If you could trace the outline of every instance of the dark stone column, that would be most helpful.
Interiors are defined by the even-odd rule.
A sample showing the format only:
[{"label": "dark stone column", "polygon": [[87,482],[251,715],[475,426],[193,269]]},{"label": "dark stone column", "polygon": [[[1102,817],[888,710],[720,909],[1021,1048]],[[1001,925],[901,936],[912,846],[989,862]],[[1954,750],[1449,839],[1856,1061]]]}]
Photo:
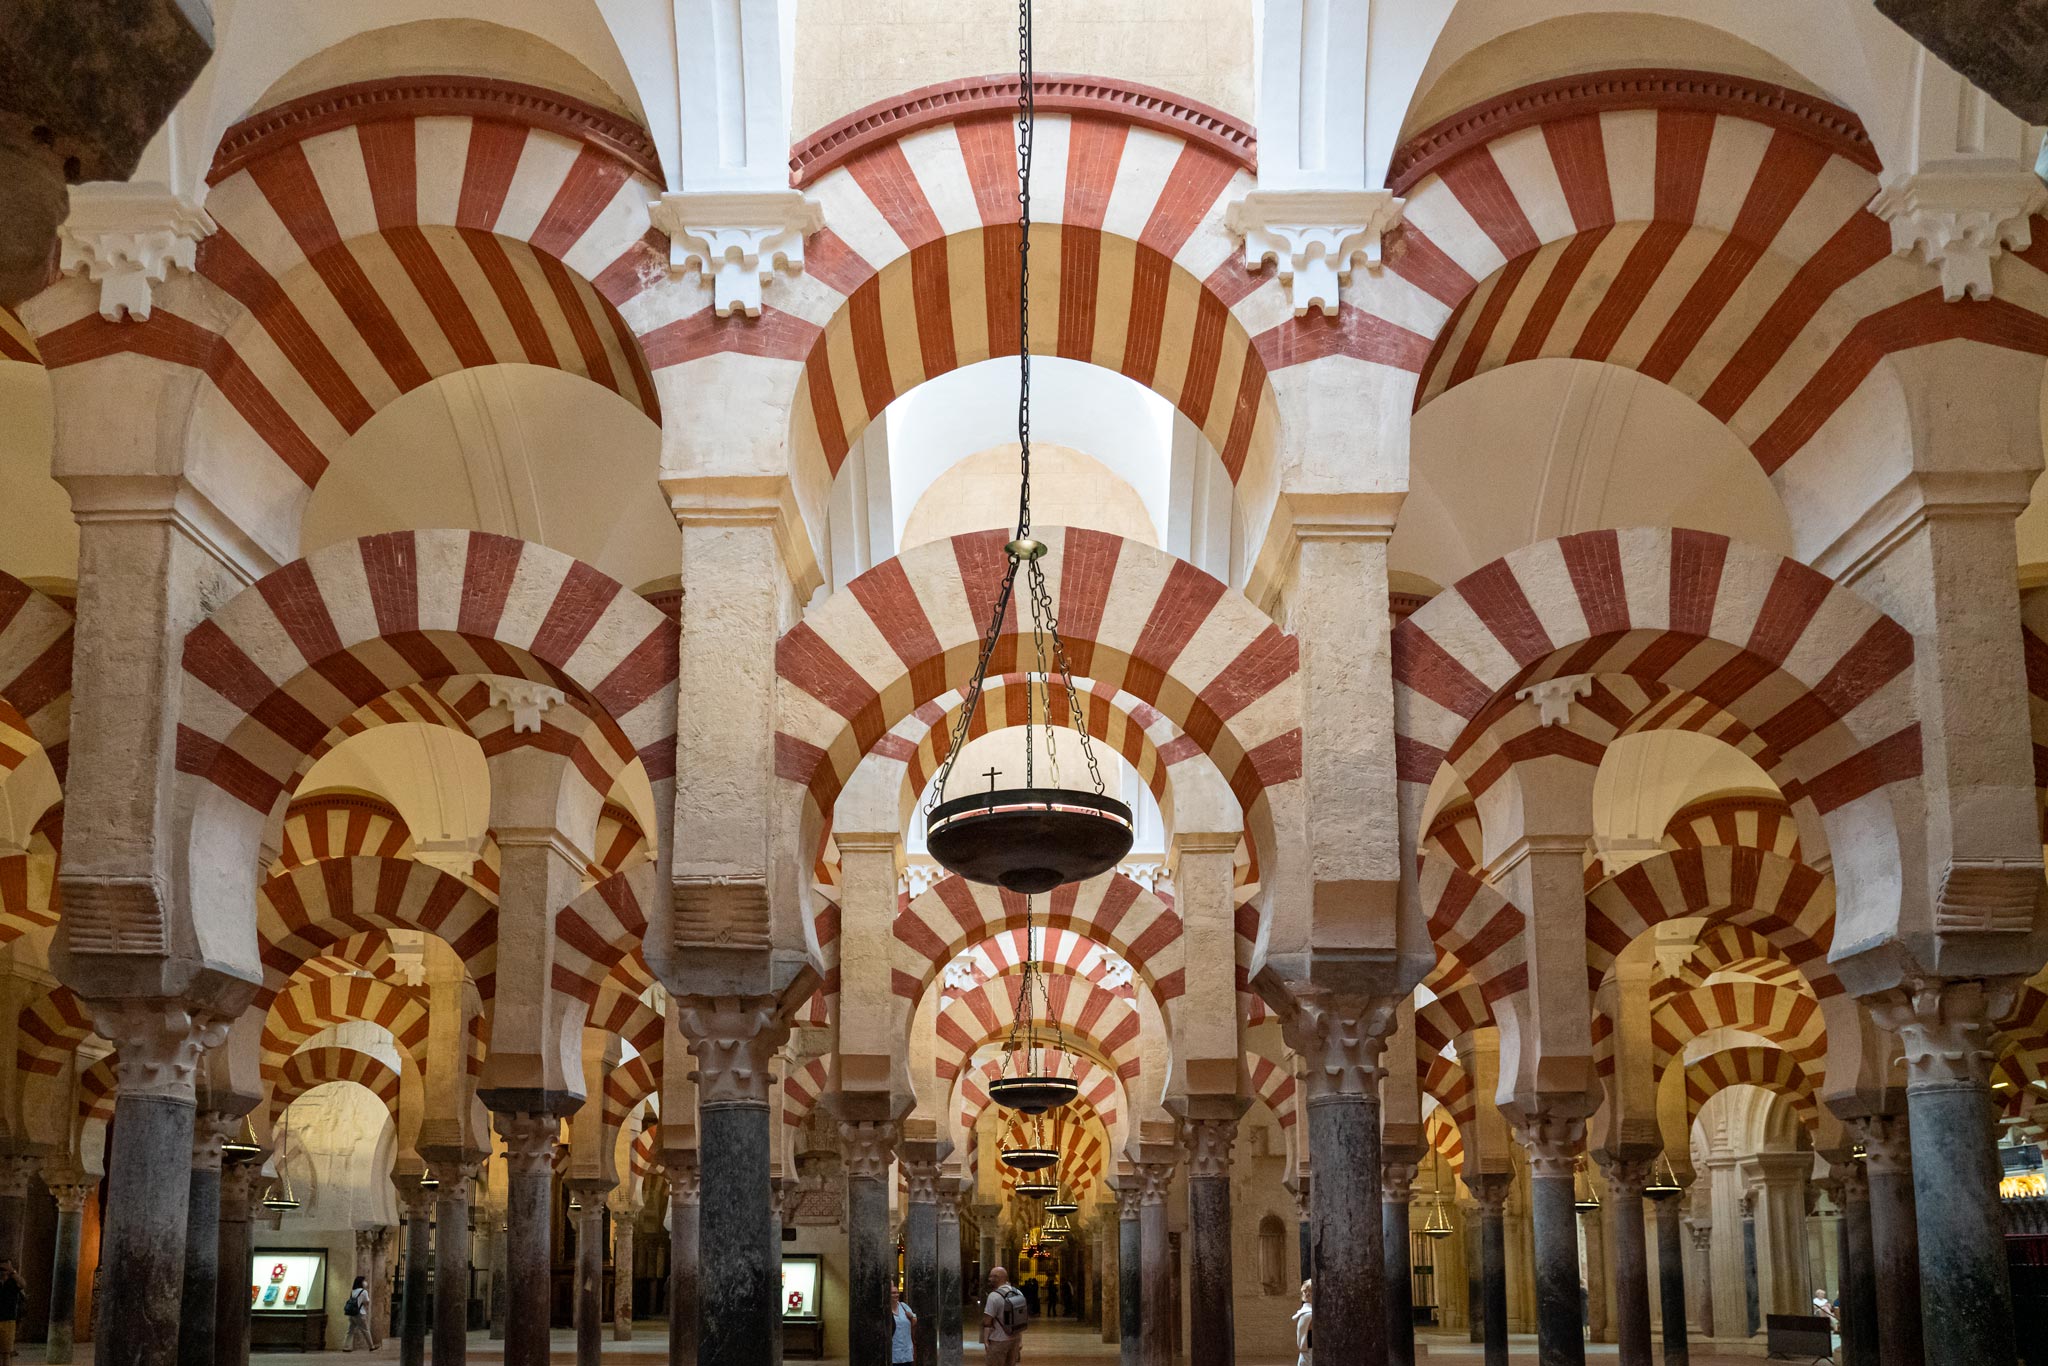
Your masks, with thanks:
[{"label": "dark stone column", "polygon": [[697,1287],[699,1311],[698,1360],[701,1366],[766,1366],[777,1358],[781,1336],[779,1239],[781,1225],[772,1190],[769,1097],[773,1058],[790,1030],[768,1000],[678,998],[679,1022],[698,1064],[700,1185],[699,1240],[710,1253],[700,1264]]},{"label": "dark stone column", "polygon": [[1479,1207],[1481,1257],[1481,1289],[1479,1311],[1474,1317],[1481,1324],[1485,1366],[1508,1366],[1508,1309],[1505,1222],[1505,1205],[1514,1180],[1511,1173],[1477,1175],[1467,1179]]},{"label": "dark stone column", "polygon": [[1468,1338],[1471,1343],[1483,1343],[1485,1339],[1485,1303],[1482,1271],[1484,1260],[1481,1238],[1481,1212],[1475,1203],[1471,1219],[1466,1220],[1462,1239],[1466,1274]]},{"label": "dark stone column", "polygon": [[628,1342],[633,1340],[636,1282],[635,1213],[630,1208],[613,1211],[613,1341]]},{"label": "dark stone column", "polygon": [[1386,1283],[1385,1287],[1389,1366],[1415,1366],[1415,1345],[1411,1255],[1410,1210],[1417,1163],[1389,1161],[1382,1164],[1382,1240]]},{"label": "dark stone column", "polygon": [[699,1170],[696,1150],[672,1149],[665,1154],[665,1169],[670,1189],[669,1233],[670,1247],[669,1282],[669,1366],[694,1366],[697,1360],[699,1227]]},{"label": "dark stone column", "polygon": [[46,1171],[45,1180],[58,1209],[54,1240],[46,1362],[57,1364],[73,1361],[75,1317],[84,1207],[96,1184],[79,1179],[61,1179]]},{"label": "dark stone column", "polygon": [[1878,1366],[1881,1360],[1878,1324],[1878,1292],[1875,1269],[1869,1185],[1863,1162],[1849,1160],[1831,1164],[1832,1188],[1842,1211],[1839,1226],[1842,1276],[1841,1305],[1844,1366]]},{"label": "dark stone column", "polygon": [[935,1213],[938,1266],[938,1304],[937,1366],[959,1366],[963,1359],[964,1330],[960,1214],[957,1192],[947,1188],[953,1183],[948,1182],[941,1185]]},{"label": "dark stone column", "polygon": [[1294,1192],[1297,1210],[1299,1280],[1313,1280],[1313,1246],[1311,1204],[1312,1194],[1311,1177],[1301,1177]]},{"label": "dark stone column", "polygon": [[1196,1118],[1186,1121],[1189,1147],[1188,1204],[1190,1248],[1190,1331],[1189,1354],[1193,1366],[1235,1366],[1235,1347],[1230,1164],[1238,1122],[1236,1118]]},{"label": "dark stone column", "polygon": [[1585,1360],[1581,1279],[1579,1271],[1577,1212],[1575,1208],[1575,1171],[1584,1140],[1584,1119],[1537,1114],[1519,1126],[1519,1135],[1529,1151],[1538,1333],[1538,1366],[1582,1366]]},{"label": "dark stone column", "polygon": [[419,1175],[394,1178],[404,1215],[406,1233],[400,1327],[399,1360],[402,1366],[424,1366],[429,1328],[429,1262],[431,1257],[434,1190],[424,1186]]},{"label": "dark stone column", "polygon": [[1683,1196],[1671,1194],[1654,1200],[1658,1231],[1660,1294],[1663,1348],[1662,1366],[1689,1366],[1689,1352],[1684,1264],[1685,1251],[1682,1226]]},{"label": "dark stone column", "polygon": [[1173,1271],[1166,1202],[1174,1170],[1174,1162],[1137,1163],[1141,1185],[1139,1219],[1141,1246],[1140,1276],[1141,1290],[1140,1366],[1173,1366]]},{"label": "dark stone column", "polygon": [[579,1183],[576,1189],[580,1207],[575,1213],[576,1227],[575,1295],[576,1301],[576,1359],[579,1366],[601,1366],[605,1324],[603,1301],[605,1250],[605,1198],[610,1186]]},{"label": "dark stone column", "polygon": [[1865,1148],[1877,1321],[1878,1361],[1884,1366],[1920,1366],[1925,1358],[1918,1226],[1914,1200],[1913,1155],[1910,1128],[1905,1115],[1869,1116],[1853,1122]]},{"label": "dark stone column", "polygon": [[1383,1248],[1379,1224],[1380,1128],[1379,1085],[1386,1039],[1393,1031],[1398,1000],[1385,997],[1357,998],[1318,997],[1297,1003],[1283,1023],[1283,1037],[1304,1062],[1312,1199],[1316,1354],[1326,1362],[1383,1362],[1387,1356]]},{"label": "dark stone column", "polygon": [[888,1294],[895,1263],[889,1216],[888,1178],[898,1138],[897,1124],[886,1121],[861,1121],[840,1124],[847,1185],[848,1289],[847,1317],[850,1366],[890,1366],[890,1327],[887,1316]]},{"label": "dark stone column", "polygon": [[1993,1131],[1989,1070],[1994,1058],[1991,1022],[2010,1008],[2010,993],[1973,981],[1912,982],[1899,999],[1878,1007],[1878,1021],[1900,1034],[1905,1056],[1927,1366],[1979,1366],[2016,1359],[2003,1210],[1997,1193],[2001,1172]]},{"label": "dark stone column", "polygon": [[1142,1184],[1137,1176],[1124,1176],[1117,1191],[1119,1227],[1119,1302],[1120,1366],[1142,1366],[1143,1296],[1142,1253],[1143,1249]]},{"label": "dark stone column", "polygon": [[219,1249],[222,1162],[221,1145],[235,1131],[236,1121],[231,1117],[210,1111],[196,1113],[192,1139],[188,1193],[184,1273],[179,1330],[179,1366],[217,1366],[215,1321],[220,1271]]},{"label": "dark stone column", "polygon": [[108,1195],[98,1271],[110,1293],[100,1294],[94,1356],[106,1366],[172,1366],[178,1355],[195,1101],[193,1076],[202,1052],[225,1039],[227,1022],[211,1023],[188,1008],[160,1002],[127,1001],[91,1005],[95,1032],[121,1043],[115,1058],[118,1097],[107,1162]]},{"label": "dark stone column", "polygon": [[504,1360],[507,1366],[546,1366],[550,1360],[551,1254],[551,1208],[553,1164],[561,1127],[557,1116],[546,1112],[508,1110],[494,1113],[494,1124],[505,1145],[507,1176],[506,1276],[504,1290],[507,1312]]},{"label": "dark stone column", "polygon": [[[931,1363],[937,1360],[941,1312],[939,1258],[939,1161],[930,1153],[938,1145],[923,1141],[906,1143],[902,1165],[909,1191],[905,1216],[905,1301],[917,1318],[912,1332],[916,1358],[919,1363]],[[912,1149],[921,1150],[913,1158]]]},{"label": "dark stone column", "polygon": [[438,1184],[433,1190],[435,1230],[434,1320],[432,1330],[432,1366],[464,1366],[466,1355],[470,1269],[470,1181],[476,1169],[460,1159],[434,1161],[429,1168]]},{"label": "dark stone column", "polygon": [[1649,1294],[1647,1244],[1643,1205],[1644,1191],[1651,1174],[1652,1158],[1630,1159],[1603,1157],[1602,1164],[1608,1183],[1609,1196],[1604,1211],[1608,1216],[1613,1240],[1617,1343],[1621,1366],[1653,1366]]}]

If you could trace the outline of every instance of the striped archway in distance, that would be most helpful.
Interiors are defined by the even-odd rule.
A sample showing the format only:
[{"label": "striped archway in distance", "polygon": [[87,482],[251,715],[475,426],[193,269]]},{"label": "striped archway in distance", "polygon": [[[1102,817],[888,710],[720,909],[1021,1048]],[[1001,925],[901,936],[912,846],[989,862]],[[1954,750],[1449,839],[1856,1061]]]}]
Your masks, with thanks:
[{"label": "striped archway in distance", "polygon": [[1596,72],[1525,86],[1453,115],[1416,135],[1395,154],[1389,185],[1407,200],[1402,224],[1387,247],[1381,306],[1395,316],[1433,318],[1435,342],[1417,376],[1418,409],[1476,375],[1527,359],[1569,356],[1621,365],[1672,385],[1729,427],[1771,476],[1793,459],[1888,353],[1958,336],[2048,355],[2048,238],[2007,258],[1996,299],[1949,308],[1923,267],[1893,255],[1888,225],[1867,208],[1879,190],[1877,153],[1854,113],[1801,91],[1722,73],[1659,69]]},{"label": "striped archway in distance", "polygon": [[196,270],[234,320],[223,328],[189,315],[204,306],[159,300],[147,320],[107,321],[98,315],[96,290],[49,291],[24,306],[45,365],[53,370],[128,351],[195,368],[204,374],[198,429],[227,442],[247,437],[279,461],[287,481],[313,488],[338,447],[394,398],[452,371],[504,362],[545,366],[584,376],[658,419],[658,400],[631,322],[619,311],[665,270],[665,243],[651,231],[647,206],[664,183],[651,141],[642,129],[605,110],[538,86],[446,74],[371,81],[321,91],[251,115],[225,132],[210,170],[206,209],[218,227],[198,247]]}]

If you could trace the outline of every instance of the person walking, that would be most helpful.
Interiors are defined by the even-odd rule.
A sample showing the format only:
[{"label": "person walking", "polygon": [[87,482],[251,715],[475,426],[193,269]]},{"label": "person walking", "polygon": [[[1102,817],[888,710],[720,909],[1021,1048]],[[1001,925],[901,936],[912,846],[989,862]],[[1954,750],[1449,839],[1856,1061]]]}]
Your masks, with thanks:
[{"label": "person walking", "polygon": [[1025,1300],[1028,1313],[1034,1320],[1041,1315],[1041,1286],[1038,1278],[1028,1278],[1021,1283],[1020,1290]]},{"label": "person walking", "polygon": [[891,1366],[915,1366],[916,1358],[913,1329],[918,1317],[910,1307],[902,1303],[900,1289],[892,1284],[889,1294],[889,1314],[891,1325]]},{"label": "person walking", "polygon": [[16,1333],[26,1299],[25,1287],[12,1260],[0,1260],[0,1366],[12,1366],[16,1345]]},{"label": "person walking", "polygon": [[351,1353],[359,1343],[365,1351],[374,1350],[370,1329],[370,1294],[364,1277],[357,1276],[345,1305],[344,1312],[347,1322],[347,1341],[343,1350]]},{"label": "person walking", "polygon": [[1010,1284],[1006,1269],[997,1266],[990,1273],[991,1290],[985,1301],[982,1332],[986,1366],[1019,1366],[1022,1334],[1030,1327],[1031,1317],[1026,1297],[1018,1288]]},{"label": "person walking", "polygon": [[1305,1279],[1300,1288],[1301,1304],[1293,1315],[1297,1352],[1297,1366],[1312,1366],[1312,1338],[1313,1298],[1312,1281]]}]

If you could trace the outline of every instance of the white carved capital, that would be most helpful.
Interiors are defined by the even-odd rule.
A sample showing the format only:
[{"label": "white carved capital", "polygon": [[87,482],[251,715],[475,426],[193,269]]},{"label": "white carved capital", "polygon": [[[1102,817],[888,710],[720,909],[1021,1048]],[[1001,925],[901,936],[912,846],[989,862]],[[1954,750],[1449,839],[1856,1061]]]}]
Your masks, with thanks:
[{"label": "white carved capital", "polygon": [[1868,1174],[1911,1177],[1912,1168],[1910,1128],[1906,1114],[1895,1115],[1872,1115],[1859,1117],[1850,1121],[1850,1127],[1862,1145]]},{"label": "white carved capital", "polygon": [[495,1113],[494,1125],[505,1146],[505,1159],[510,1175],[543,1175],[551,1172],[560,1133],[560,1121],[556,1116],[543,1112],[521,1112]]},{"label": "white carved capital", "polygon": [[2025,250],[2031,243],[2030,217],[2048,206],[2048,186],[2028,168],[2015,164],[1961,164],[1930,168],[1894,180],[1882,187],[1868,208],[1889,224],[1894,254],[1909,255],[1938,268],[1945,300],[1990,299],[1994,291],[1992,263],[2005,250]]},{"label": "white carved capital", "polygon": [[695,1207],[700,1203],[701,1181],[699,1159],[693,1151],[686,1154],[673,1153],[664,1158],[664,1172],[669,1183],[672,1207]]},{"label": "white carved capital", "polygon": [[1518,1136],[1526,1149],[1532,1177],[1539,1179],[1569,1179],[1575,1176],[1585,1140],[1586,1122],[1583,1117],[1538,1112],[1517,1125]]},{"label": "white carved capital", "polygon": [[86,1204],[96,1187],[97,1182],[61,1181],[47,1186],[60,1214],[81,1215]]},{"label": "white carved capital", "polygon": [[723,1104],[768,1104],[773,1057],[788,1038],[790,1027],[771,998],[692,998],[676,998],[677,1020],[696,1060],[700,1107]]},{"label": "white carved capital", "polygon": [[763,289],[781,267],[794,274],[803,271],[805,238],[823,227],[823,212],[817,202],[795,190],[755,191],[689,191],[665,194],[648,206],[652,223],[671,238],[670,268],[680,273],[694,266],[712,283],[715,314],[727,318],[737,309],[749,317],[761,316]]},{"label": "white carved capital", "polygon": [[1142,1200],[1142,1182],[1128,1177],[1115,1193],[1119,1221],[1134,1221],[1139,1218]]},{"label": "white carved capital", "polygon": [[542,718],[549,709],[565,701],[565,694],[558,688],[526,680],[492,677],[488,685],[488,701],[490,706],[503,708],[511,715],[513,734],[539,733],[542,728]]},{"label": "white carved capital", "polygon": [[40,1164],[37,1158],[24,1155],[0,1155],[0,1199],[24,1199],[28,1192],[29,1180]]},{"label": "white carved capital", "polygon": [[1139,1202],[1141,1206],[1165,1205],[1171,1186],[1176,1164],[1172,1162],[1146,1162],[1135,1164],[1139,1179]]},{"label": "white carved capital", "polygon": [[1253,190],[1226,208],[1225,227],[1243,239],[1246,267],[1257,272],[1268,259],[1275,262],[1278,279],[1289,291],[1294,314],[1299,318],[1316,306],[1328,317],[1338,314],[1340,288],[1350,280],[1354,262],[1362,255],[1371,271],[1382,266],[1382,236],[1399,222],[1405,202],[1387,190]]},{"label": "white carved capital", "polygon": [[1238,1120],[1226,1118],[1202,1118],[1186,1120],[1184,1127],[1188,1148],[1189,1174],[1191,1178],[1229,1178],[1231,1156],[1238,1127]]},{"label": "white carved capital", "polygon": [[1537,709],[1539,725],[1545,728],[1569,724],[1571,701],[1590,695],[1594,681],[1591,674],[1561,675],[1516,691],[1516,700],[1531,700]]},{"label": "white carved capital", "polygon": [[1996,1058],[1995,1022],[2011,1011],[2016,987],[2011,983],[1969,979],[1945,981],[1930,979],[1911,981],[1887,999],[1881,999],[1872,1006],[1876,1022],[1900,1036],[1910,1089],[1988,1088],[1990,1070]]},{"label": "white carved capital", "polygon": [[1375,1095],[1384,1072],[1383,1057],[1387,1041],[1395,1029],[1398,997],[1343,998],[1316,997],[1303,1000],[1283,1023],[1283,1039],[1304,1061],[1304,1087],[1310,1103],[1325,1097]]},{"label": "white carved capital", "polygon": [[887,1121],[860,1121],[856,1122],[842,1122],[839,1126],[846,1172],[849,1179],[886,1180],[901,1130],[896,1123]]},{"label": "white carved capital", "polygon": [[1384,1161],[1381,1169],[1382,1203],[1402,1205],[1410,1203],[1413,1197],[1413,1187],[1419,1171],[1418,1163],[1412,1162]]},{"label": "white carved capital", "polygon": [[67,274],[82,271],[101,287],[100,315],[109,321],[149,319],[152,307],[151,284],[164,282],[171,267],[194,270],[197,243],[217,227],[205,210],[160,186],[97,181],[71,189],[69,214],[59,230],[61,250],[60,269]]},{"label": "white carved capital", "polygon": [[191,1102],[194,1097],[194,1072],[203,1053],[225,1041],[231,1023],[173,1002],[130,1000],[89,1004],[94,1031],[117,1045],[114,1067],[120,1097],[145,1096]]},{"label": "white carved capital", "polygon": [[939,1192],[941,1165],[938,1161],[919,1161],[906,1159],[902,1164],[907,1190],[907,1201],[911,1204],[941,1204]]}]

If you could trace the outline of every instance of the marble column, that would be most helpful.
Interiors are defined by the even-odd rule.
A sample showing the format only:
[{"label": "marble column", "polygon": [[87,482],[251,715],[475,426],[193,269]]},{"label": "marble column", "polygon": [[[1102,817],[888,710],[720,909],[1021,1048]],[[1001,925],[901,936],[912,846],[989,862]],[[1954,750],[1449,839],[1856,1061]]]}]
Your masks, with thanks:
[{"label": "marble column", "polygon": [[1310,1178],[1302,1176],[1293,1191],[1297,1212],[1298,1252],[1299,1280],[1312,1280],[1314,1276],[1311,1203],[1312,1199]]},{"label": "marble column", "polygon": [[[57,1209],[50,1289],[49,1325],[45,1360],[50,1363],[72,1362],[84,1209],[94,1187],[94,1183],[59,1179],[48,1185]],[[216,1345],[223,1345],[217,1329]],[[246,1272],[247,1257],[242,1261]],[[231,1360],[223,1355],[223,1363]]]},{"label": "marble column", "polygon": [[1297,1004],[1283,1024],[1283,1038],[1302,1059],[1309,1146],[1314,1177],[1311,1188],[1317,1353],[1327,1361],[1378,1363],[1386,1358],[1383,1248],[1379,1224],[1380,1122],[1379,1086],[1386,1041],[1394,1029],[1399,1001],[1389,997],[1352,998],[1318,997]]},{"label": "marble column", "polygon": [[938,1266],[939,1321],[937,1339],[937,1366],[961,1366],[964,1347],[964,1293],[961,1251],[960,1209],[957,1194],[942,1187],[936,1209],[936,1230]]},{"label": "marble column", "polygon": [[434,1190],[425,1186],[418,1175],[394,1178],[404,1215],[406,1235],[399,1355],[400,1366],[424,1366],[429,1329],[428,1310],[429,1264],[431,1249]]},{"label": "marble column", "polygon": [[1607,1179],[1608,1197],[1605,1206],[1612,1232],[1616,1334],[1622,1366],[1651,1366],[1653,1358],[1648,1276],[1647,1236],[1644,1215],[1644,1190],[1650,1178],[1653,1158],[1629,1159],[1603,1157],[1602,1166]]},{"label": "marble column", "polygon": [[889,1215],[889,1176],[899,1135],[898,1125],[888,1121],[859,1121],[840,1123],[847,1189],[848,1295],[847,1311],[849,1366],[890,1366],[890,1327],[886,1313],[895,1260]]},{"label": "marble column", "polygon": [[398,1230],[392,1226],[381,1226],[375,1232],[371,1277],[373,1319],[371,1333],[373,1345],[380,1345],[389,1338],[389,1327],[393,1321],[392,1300],[396,1290],[392,1267],[393,1260],[398,1255],[397,1238]]},{"label": "marble column", "polygon": [[1811,1152],[1760,1153],[1744,1163],[1746,1169],[1754,1172],[1756,1253],[1758,1266],[1759,1322],[1769,1314],[1809,1314],[1813,1282],[1806,1231],[1808,1192],[1813,1160]]},{"label": "marble column", "polygon": [[190,1155],[184,1272],[179,1329],[179,1366],[217,1366],[216,1313],[220,1273],[219,1246],[221,1203],[222,1145],[238,1128],[236,1118],[213,1111],[195,1112]]},{"label": "marble column", "polygon": [[935,1160],[913,1160],[906,1156],[901,1165],[908,1188],[905,1216],[905,1301],[916,1316],[913,1337],[916,1359],[921,1363],[932,1363],[937,1359],[941,1311],[940,1302],[939,1163]]},{"label": "marble column", "polygon": [[1539,1366],[1583,1366],[1585,1359],[1575,1184],[1576,1163],[1583,1148],[1585,1124],[1583,1118],[1537,1114],[1518,1127],[1529,1156]]},{"label": "marble column", "polygon": [[429,1168],[439,1185],[433,1190],[435,1229],[435,1267],[432,1342],[432,1366],[464,1366],[466,1358],[470,1280],[470,1182],[477,1169],[467,1161],[447,1160],[432,1162]]},{"label": "marble column", "polygon": [[576,1319],[576,1359],[578,1366],[601,1366],[604,1328],[603,1287],[604,1280],[606,1199],[610,1185],[582,1182],[576,1187],[581,1207],[575,1212],[576,1234],[575,1287]]},{"label": "marble column", "polygon": [[1418,1165],[1413,1162],[1388,1161],[1382,1164],[1382,1237],[1386,1284],[1386,1302],[1389,1366],[1415,1366],[1415,1346],[1410,1224],[1410,1207]]},{"label": "marble column", "polygon": [[700,1246],[712,1252],[700,1265],[696,1289],[699,1314],[698,1359],[705,1366],[766,1366],[777,1358],[781,1338],[779,1224],[772,1185],[769,1093],[773,1058],[790,1031],[772,1003],[751,998],[710,1000],[677,997],[683,1031],[698,1065],[700,1196],[698,1230]]},{"label": "marble column", "polygon": [[2002,1172],[1995,1144],[1989,1071],[1995,1059],[1992,1022],[2010,1010],[2012,992],[1980,981],[1916,981],[1875,1011],[1878,1021],[1898,1034],[1903,1045],[1921,1283],[1926,1366],[1961,1366],[2013,1360],[2015,1348],[2004,1217],[1997,1191]]},{"label": "marble column", "polygon": [[1194,1118],[1185,1122],[1188,1150],[1187,1192],[1190,1248],[1189,1296],[1190,1318],[1189,1356],[1193,1366],[1235,1366],[1234,1285],[1230,1175],[1232,1150],[1238,1126],[1237,1118]]},{"label": "marble column", "polygon": [[1140,1366],[1173,1366],[1174,1268],[1170,1242],[1167,1202],[1175,1167],[1173,1162],[1148,1162],[1137,1164],[1141,1185],[1139,1218],[1141,1245],[1141,1301]]},{"label": "marble column", "polygon": [[1658,1230],[1658,1255],[1662,1325],[1662,1366],[1689,1366],[1686,1285],[1684,1270],[1685,1246],[1682,1227],[1683,1201],[1678,1194],[1672,1193],[1653,1200]]},{"label": "marble column", "polygon": [[90,1005],[95,1033],[121,1042],[114,1059],[118,1097],[107,1159],[108,1194],[98,1271],[110,1293],[98,1295],[95,1356],[127,1366],[171,1366],[178,1356],[195,1099],[194,1074],[203,1051],[224,1041],[229,1022],[213,1022],[191,1009],[171,1003],[133,1000]]},{"label": "marble column", "polygon": [[503,1342],[507,1332],[509,1268],[509,1238],[506,1210],[498,1209],[491,1213],[488,1240],[491,1275],[491,1305],[487,1341]]},{"label": "marble column", "polygon": [[633,1340],[635,1305],[635,1214],[630,1208],[613,1210],[613,1312],[614,1342],[628,1342]]},{"label": "marble column", "polygon": [[1854,1121],[1852,1126],[1865,1148],[1874,1280],[1877,1290],[1877,1324],[1878,1360],[1885,1366],[1920,1366],[1925,1358],[1919,1237],[1915,1205],[1912,1140],[1906,1115],[1873,1115]]},{"label": "marble column", "polygon": [[1507,1200],[1513,1185],[1512,1173],[1475,1174],[1467,1179],[1479,1210],[1481,1286],[1479,1312],[1474,1316],[1481,1329],[1486,1366],[1507,1366],[1509,1359],[1508,1334],[1508,1301],[1505,1214]]},{"label": "marble column", "polygon": [[1135,1175],[1122,1177],[1117,1193],[1119,1232],[1118,1296],[1119,1300],[1120,1366],[1143,1366],[1143,1302],[1144,1290],[1143,1265],[1144,1223],[1142,1216],[1142,1179]]},{"label": "marble column", "polygon": [[1716,1335],[1716,1315],[1713,1286],[1712,1241],[1713,1224],[1709,1223],[1693,1223],[1689,1228],[1690,1245],[1698,1268],[1696,1297],[1699,1308],[1697,1322],[1701,1335],[1710,1339]]},{"label": "marble column", "polygon": [[22,1266],[28,1187],[38,1165],[38,1159],[27,1155],[0,1154],[0,1259],[11,1261],[18,1269]]},{"label": "marble column", "polygon": [[504,1356],[507,1366],[546,1366],[550,1359],[551,1279],[551,1206],[553,1167],[561,1123],[552,1113],[508,1110],[494,1113],[494,1125],[505,1146],[507,1212],[505,1297],[508,1304]]},{"label": "marble column", "polygon": [[1845,1351],[1844,1366],[1880,1366],[1879,1296],[1875,1266],[1869,1182],[1864,1163],[1852,1159],[1832,1164],[1832,1183],[1840,1208],[1842,1338]]},{"label": "marble column", "polygon": [[699,1279],[699,1168],[696,1150],[669,1150],[665,1155],[665,1172],[669,1185],[669,1360],[670,1366],[696,1366],[699,1323],[698,1289]]}]

